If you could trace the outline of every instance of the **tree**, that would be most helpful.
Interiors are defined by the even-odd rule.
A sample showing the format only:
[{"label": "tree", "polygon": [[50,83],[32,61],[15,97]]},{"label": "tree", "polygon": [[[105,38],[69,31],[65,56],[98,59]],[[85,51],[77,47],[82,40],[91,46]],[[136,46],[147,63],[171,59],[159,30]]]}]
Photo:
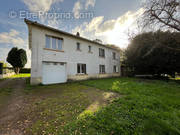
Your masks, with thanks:
[{"label": "tree", "polygon": [[163,28],[164,27],[172,29],[180,32],[180,0],[148,0],[144,5],[144,13],[141,21],[139,22],[142,22],[144,27],[153,25],[154,26],[160,25],[159,26],[159,28]]},{"label": "tree", "polygon": [[7,61],[9,63],[12,65],[16,74],[19,74],[20,68],[23,68],[27,62],[27,58],[26,51],[22,49],[17,49],[19,48],[16,47],[12,48],[8,54]]},{"label": "tree", "polygon": [[176,72],[180,72],[180,52],[176,50],[168,48],[177,48],[180,44],[178,38],[180,34],[176,32],[172,33],[168,31],[167,32],[157,31],[158,32],[153,32],[143,33],[138,35],[132,39],[131,43],[128,47],[126,51],[126,55],[127,59],[126,62],[129,67],[133,67],[134,70],[135,68],[135,74],[149,74],[156,75],[167,74],[173,76],[174,76]]}]

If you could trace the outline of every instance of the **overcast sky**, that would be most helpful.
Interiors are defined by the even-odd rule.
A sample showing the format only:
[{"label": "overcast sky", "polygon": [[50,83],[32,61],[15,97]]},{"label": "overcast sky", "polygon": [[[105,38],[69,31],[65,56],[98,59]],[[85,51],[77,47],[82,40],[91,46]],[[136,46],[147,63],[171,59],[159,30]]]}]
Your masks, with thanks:
[{"label": "overcast sky", "polygon": [[136,20],[142,13],[141,4],[142,6],[142,0],[1,0],[0,9],[0,61],[5,61],[7,56],[8,51],[13,47],[16,46],[19,48],[23,48],[27,50],[28,59],[28,63],[25,67],[30,67],[30,52],[28,48],[28,32],[26,24],[24,22],[23,18],[27,18],[34,21],[57,28],[64,31],[72,33],[80,32],[80,35],[89,39],[102,39],[103,43],[114,44],[122,48],[127,47],[128,43],[128,31],[136,28]]}]

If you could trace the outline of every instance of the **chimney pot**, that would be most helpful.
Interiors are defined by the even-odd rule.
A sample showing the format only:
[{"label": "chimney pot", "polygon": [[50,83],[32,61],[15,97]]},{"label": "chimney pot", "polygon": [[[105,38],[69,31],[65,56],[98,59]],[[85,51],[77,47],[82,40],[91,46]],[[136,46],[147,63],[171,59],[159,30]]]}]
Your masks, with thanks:
[{"label": "chimney pot", "polygon": [[76,35],[76,36],[80,37],[80,33],[78,31]]}]

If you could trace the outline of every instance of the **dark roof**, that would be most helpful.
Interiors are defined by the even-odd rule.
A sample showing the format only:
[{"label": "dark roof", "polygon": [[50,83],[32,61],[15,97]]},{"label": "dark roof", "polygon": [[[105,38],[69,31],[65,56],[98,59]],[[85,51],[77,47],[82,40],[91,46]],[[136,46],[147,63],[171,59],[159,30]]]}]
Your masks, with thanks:
[{"label": "dark roof", "polygon": [[53,28],[53,27],[48,26],[35,22],[37,21],[33,21],[26,19],[24,19],[24,22],[27,24],[35,25],[43,28],[52,30],[60,33],[66,35],[73,37],[78,39],[87,41],[93,43],[100,45],[107,48],[113,49],[117,51],[118,51],[118,49],[108,46],[107,46],[104,44],[103,44],[90,40],[89,39],[78,36],[75,35],[61,30]]}]

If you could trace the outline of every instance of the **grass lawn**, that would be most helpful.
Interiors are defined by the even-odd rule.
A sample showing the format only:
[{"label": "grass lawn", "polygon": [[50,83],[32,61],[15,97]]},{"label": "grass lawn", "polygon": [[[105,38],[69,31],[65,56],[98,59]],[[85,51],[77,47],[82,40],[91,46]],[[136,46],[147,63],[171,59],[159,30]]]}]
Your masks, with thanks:
[{"label": "grass lawn", "polygon": [[19,73],[21,74],[16,74],[12,76],[8,77],[9,78],[19,78],[30,77],[32,75],[27,73],[21,73],[23,74]]},{"label": "grass lawn", "polygon": [[117,134],[115,135],[123,134],[162,135],[179,135],[180,133],[180,85],[176,83],[172,82],[167,83],[162,81],[141,80],[137,79],[128,78],[114,79],[109,79],[93,80],[81,82],[81,84],[97,88],[104,90],[113,91],[117,92],[123,95],[122,97],[116,100],[110,105],[105,108],[94,114],[90,114],[82,119],[69,123],[66,127],[70,134],[89,134],[104,135]]},{"label": "grass lawn", "polygon": [[[113,78],[109,79],[91,80],[64,84],[45,86],[31,86],[27,84],[24,88],[20,96],[15,93],[17,103],[12,102],[16,104],[23,99],[22,105],[23,107],[26,102],[28,107],[24,108],[24,112],[19,115],[18,121],[20,123],[12,127],[28,125],[24,133],[27,135],[84,135],[133,135],[131,134],[140,135],[180,135],[180,84],[173,82],[168,82],[153,80],[144,80],[132,78]],[[116,99],[105,107],[101,107],[106,95],[105,93],[111,93],[113,92],[118,93]],[[4,93],[7,96],[15,91],[14,87],[5,90],[0,90],[0,95]],[[98,111],[94,112],[93,109],[98,106]],[[20,83],[18,81],[14,83]],[[14,121],[12,122],[16,123],[18,122]]]}]

